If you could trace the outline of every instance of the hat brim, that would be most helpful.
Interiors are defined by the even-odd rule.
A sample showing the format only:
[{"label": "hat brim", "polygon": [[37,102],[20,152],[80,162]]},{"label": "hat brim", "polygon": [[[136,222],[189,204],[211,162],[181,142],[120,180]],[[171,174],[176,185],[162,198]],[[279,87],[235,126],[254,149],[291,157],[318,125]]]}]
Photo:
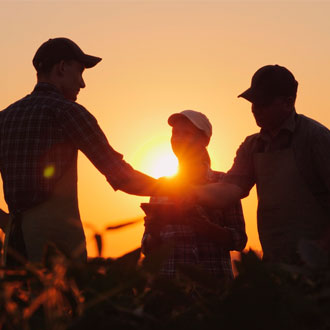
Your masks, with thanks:
[{"label": "hat brim", "polygon": [[239,95],[237,96],[240,97],[241,97],[251,102],[254,102],[256,99],[257,98],[254,91],[253,92],[252,88],[250,88],[248,89]]},{"label": "hat brim", "polygon": [[270,95],[265,94],[263,91],[254,89],[251,87],[239,95],[237,96],[240,97],[241,97],[247,100],[252,103],[259,104],[266,104],[274,98]]},{"label": "hat brim", "polygon": [[85,54],[84,54],[81,59],[80,59],[82,63],[85,67],[86,68],[91,68],[95,66],[97,64],[102,60],[102,58],[89,55]]},{"label": "hat brim", "polygon": [[195,128],[199,130],[200,130],[209,140],[212,134],[212,130],[208,131],[210,132],[205,131],[205,128],[201,127],[198,122],[197,122],[192,118],[190,118],[186,115],[182,113],[174,113],[176,114],[172,114],[168,119],[168,124],[173,127],[174,125],[180,121],[188,122],[192,124]]},{"label": "hat brim", "polygon": [[180,113],[174,113],[176,114],[172,114],[168,119],[168,124],[171,126],[176,125],[174,124],[181,120],[187,120],[191,122],[191,120],[184,115]]}]

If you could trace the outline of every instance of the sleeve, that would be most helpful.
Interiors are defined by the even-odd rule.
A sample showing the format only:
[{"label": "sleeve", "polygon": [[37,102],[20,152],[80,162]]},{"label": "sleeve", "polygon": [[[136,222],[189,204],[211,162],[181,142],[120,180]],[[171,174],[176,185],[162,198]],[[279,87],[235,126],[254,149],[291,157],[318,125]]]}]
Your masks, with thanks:
[{"label": "sleeve", "polygon": [[248,196],[251,189],[255,183],[255,178],[253,160],[253,148],[256,142],[256,134],[251,136],[247,137],[237,150],[235,159],[233,164],[231,168],[226,174],[223,180],[224,182],[236,185],[243,189],[244,193],[244,197]]},{"label": "sleeve", "polygon": [[330,192],[330,132],[327,128],[323,127],[318,133],[315,137],[314,142],[312,146],[312,157],[314,165],[317,175],[324,184],[326,189],[329,194]]},{"label": "sleeve", "polygon": [[245,227],[245,223],[242,209],[241,202],[237,202],[235,205],[224,210],[224,216],[225,222],[224,226],[227,230],[231,231],[233,240],[233,246],[229,250],[233,250],[242,251],[247,243],[247,237]]},{"label": "sleeve", "polygon": [[82,105],[74,104],[61,111],[58,119],[61,127],[65,133],[69,138],[75,147],[83,152],[99,171],[106,176],[107,180],[115,190],[119,189],[125,182],[129,181],[134,174],[132,167],[123,160],[123,156],[112,148],[94,116],[86,110]]}]

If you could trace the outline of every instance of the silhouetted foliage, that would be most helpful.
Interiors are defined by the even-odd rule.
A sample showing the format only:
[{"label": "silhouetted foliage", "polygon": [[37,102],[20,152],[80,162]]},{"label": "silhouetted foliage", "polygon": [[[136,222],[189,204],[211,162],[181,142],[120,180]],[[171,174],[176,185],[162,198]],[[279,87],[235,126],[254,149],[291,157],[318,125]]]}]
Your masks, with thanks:
[{"label": "silhouetted foliage", "polygon": [[[330,329],[330,270],[324,267],[323,258],[319,264],[314,263],[301,267],[279,264],[264,263],[252,250],[241,254],[241,260],[236,262],[238,276],[230,282],[217,279],[194,266],[181,266],[177,279],[169,280],[158,275],[162,262],[168,255],[170,246],[163,246],[146,259],[141,258],[140,248],[117,259],[93,258],[86,265],[72,263],[53,246],[50,246],[45,255],[44,265],[30,265],[18,270],[3,268],[1,270],[4,276],[0,282],[0,328],[7,329],[139,329],[214,329],[237,330],[246,329],[261,330],[284,330],[288,329],[317,330]],[[315,251],[310,251],[308,243],[299,250],[309,260]],[[102,236],[96,233],[96,241],[101,242]],[[101,256],[102,244],[98,242]]]}]

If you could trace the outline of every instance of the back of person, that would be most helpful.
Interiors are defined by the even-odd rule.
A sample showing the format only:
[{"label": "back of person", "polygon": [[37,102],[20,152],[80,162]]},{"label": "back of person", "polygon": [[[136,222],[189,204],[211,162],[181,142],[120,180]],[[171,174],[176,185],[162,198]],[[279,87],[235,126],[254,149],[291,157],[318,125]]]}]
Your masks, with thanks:
[{"label": "back of person", "polygon": [[23,211],[46,200],[50,195],[56,183],[77,156],[77,148],[74,147],[61,127],[61,112],[72,103],[64,99],[58,91],[46,84],[37,86],[34,92],[13,104],[6,109],[0,112],[0,168],[3,179],[5,197],[10,211]]},{"label": "back of person", "polygon": [[83,76],[84,70],[93,67],[101,61],[100,57],[85,54],[76,43],[67,38],[61,37],[47,40],[39,47],[34,56],[32,62],[37,74],[37,83],[32,93],[9,107],[0,113],[0,169],[4,185],[4,194],[10,213],[7,220],[1,212],[1,226],[8,222],[6,230],[5,257],[12,250],[12,258],[5,263],[14,267],[21,265],[22,258],[14,258],[18,253],[29,261],[41,262],[44,249],[49,241],[53,243],[65,253],[79,262],[87,259],[85,238],[79,214],[77,191],[77,158],[78,150],[82,151],[93,164],[104,176],[114,190],[120,190],[133,194],[150,196],[162,190],[155,179],[135,170],[123,160],[123,156],[112,148],[94,116],[87,109],[75,102],[81,89],[85,87]]}]

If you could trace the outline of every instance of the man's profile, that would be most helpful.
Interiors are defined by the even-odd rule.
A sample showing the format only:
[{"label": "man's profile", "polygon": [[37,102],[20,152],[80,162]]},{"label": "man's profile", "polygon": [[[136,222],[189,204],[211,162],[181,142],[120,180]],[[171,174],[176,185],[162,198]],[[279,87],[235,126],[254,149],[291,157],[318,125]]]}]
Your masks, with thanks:
[{"label": "man's profile", "polygon": [[[37,73],[37,83],[32,93],[12,104],[0,113],[0,169],[3,181],[4,195],[10,214],[10,220],[6,230],[6,251],[15,250],[30,261],[41,262],[46,242],[52,242],[61,250],[71,258],[78,261],[85,261],[87,256],[85,237],[80,218],[77,196],[77,160],[78,150],[82,151],[94,165],[106,178],[109,183],[115,190],[119,189],[129,193],[141,195],[151,195],[154,190],[156,181],[152,178],[136,171],[123,160],[123,156],[112,148],[95,118],[86,108],[75,102],[80,89],[86,87],[82,74],[86,68],[91,68],[101,61],[100,57],[85,54],[75,42],[63,37],[50,39],[42,44],[32,60]],[[7,253],[6,265],[16,265],[16,260]]]},{"label": "man's profile", "polygon": [[277,65],[266,65],[256,71],[252,78],[251,86],[238,96],[251,102],[251,110],[257,124],[260,128],[260,132],[247,137],[237,151],[233,166],[226,175],[224,183],[206,186],[196,189],[196,195],[200,202],[210,205],[224,206],[233,201],[247,196],[251,188],[256,184],[258,197],[258,229],[265,260],[298,264],[302,262],[298,250],[302,241],[312,241],[329,252],[330,248],[330,130],[316,121],[296,112],[295,105],[298,83],[293,75],[287,68]]}]

